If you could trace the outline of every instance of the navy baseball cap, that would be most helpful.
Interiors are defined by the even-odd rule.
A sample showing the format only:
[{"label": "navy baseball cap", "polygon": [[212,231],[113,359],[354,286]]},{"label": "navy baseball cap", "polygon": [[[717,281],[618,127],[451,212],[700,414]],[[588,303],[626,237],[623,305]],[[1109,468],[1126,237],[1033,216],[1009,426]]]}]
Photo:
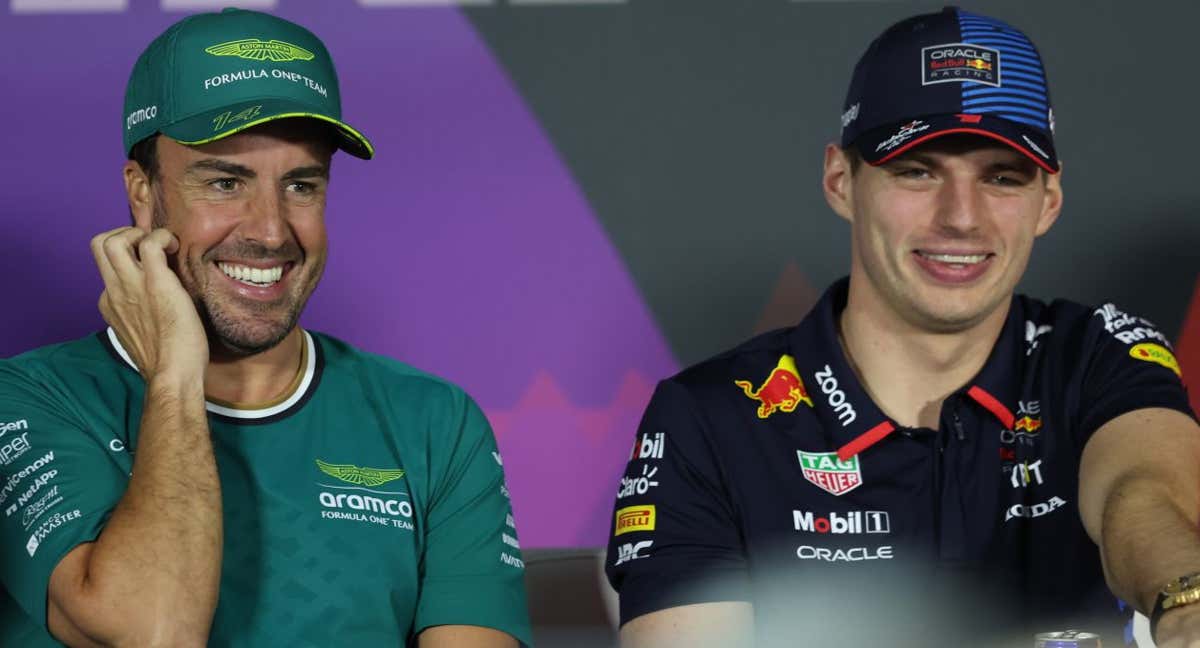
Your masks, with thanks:
[{"label": "navy baseball cap", "polygon": [[872,42],[856,65],[843,109],[841,140],[842,148],[855,147],[868,164],[879,165],[932,138],[955,133],[971,133],[998,140],[1026,155],[1049,173],[1056,173],[1060,167],[1053,140],[1054,122],[1047,80],[1039,52],[1027,36],[1004,22],[949,6],[940,12],[910,17],[890,27]]}]

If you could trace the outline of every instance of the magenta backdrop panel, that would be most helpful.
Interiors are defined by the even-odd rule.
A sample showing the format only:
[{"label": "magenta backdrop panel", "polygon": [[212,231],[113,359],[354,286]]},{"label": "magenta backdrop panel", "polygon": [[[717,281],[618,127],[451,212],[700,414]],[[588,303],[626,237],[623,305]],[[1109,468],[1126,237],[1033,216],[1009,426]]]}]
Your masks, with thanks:
[{"label": "magenta backdrop panel", "polygon": [[[331,243],[330,266],[303,320],[306,326],[342,337],[363,348],[397,358],[460,383],[479,401],[496,428],[524,546],[588,546],[604,542],[613,498],[641,411],[657,379],[676,370],[676,363],[622,263],[545,134],[464,17],[450,8],[364,8],[346,0],[283,0],[276,13],[310,27],[327,42],[341,73],[345,118],[373,139],[379,154],[371,163],[338,156],[327,217]],[[183,14],[162,11],[158,2],[134,1],[114,13],[17,15],[0,8],[0,41],[16,59],[0,69],[3,155],[0,159],[0,296],[0,356],[88,333],[103,326],[94,305],[101,289],[86,244],[94,233],[128,223],[120,178],[123,87],[131,64],[147,41]]]}]

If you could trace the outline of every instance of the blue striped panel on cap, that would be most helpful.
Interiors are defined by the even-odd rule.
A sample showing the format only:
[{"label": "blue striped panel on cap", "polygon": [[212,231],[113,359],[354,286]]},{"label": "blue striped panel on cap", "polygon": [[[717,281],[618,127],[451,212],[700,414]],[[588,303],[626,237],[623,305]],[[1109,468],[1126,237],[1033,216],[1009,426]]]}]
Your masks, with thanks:
[{"label": "blue striped panel on cap", "polygon": [[1023,33],[996,19],[967,12],[960,9],[958,15],[962,41],[995,49],[1000,52],[1000,88],[974,82],[961,83],[963,112],[970,114],[988,114],[1024,124],[1049,132],[1049,97],[1044,73],[1038,52],[1032,43]]}]

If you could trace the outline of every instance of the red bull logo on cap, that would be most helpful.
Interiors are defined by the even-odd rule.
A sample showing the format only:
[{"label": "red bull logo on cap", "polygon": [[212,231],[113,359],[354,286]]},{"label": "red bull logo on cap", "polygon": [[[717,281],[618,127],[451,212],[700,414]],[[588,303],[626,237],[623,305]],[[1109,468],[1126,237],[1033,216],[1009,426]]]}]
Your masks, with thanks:
[{"label": "red bull logo on cap", "polygon": [[762,419],[766,419],[777,411],[792,412],[803,402],[812,408],[813,403],[800,377],[793,356],[785,354],[781,356],[776,366],[764,382],[755,390],[752,382],[743,380],[735,381],[735,385],[743,390],[744,396],[760,402],[756,415]]},{"label": "red bull logo on cap", "polygon": [[998,49],[970,43],[947,43],[921,49],[922,67],[922,84],[927,85],[950,82],[967,83],[979,83],[995,87],[1001,87],[1000,68],[1001,53]]}]

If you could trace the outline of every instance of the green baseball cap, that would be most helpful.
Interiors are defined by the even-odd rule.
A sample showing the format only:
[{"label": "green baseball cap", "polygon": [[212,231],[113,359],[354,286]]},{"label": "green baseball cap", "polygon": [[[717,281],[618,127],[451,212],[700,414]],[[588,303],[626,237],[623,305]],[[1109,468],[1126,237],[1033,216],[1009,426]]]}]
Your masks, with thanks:
[{"label": "green baseball cap", "polygon": [[372,144],[358,131],[342,121],[339,85],[334,65],[323,43],[307,29],[269,14],[237,9],[226,9],[218,13],[196,14],[175,23],[151,43],[136,61],[126,89],[123,143],[127,157],[135,143],[160,132],[185,145],[203,145],[271,120],[294,117],[310,118],[330,123],[339,136],[338,147],[359,158],[370,159],[375,154]]}]

